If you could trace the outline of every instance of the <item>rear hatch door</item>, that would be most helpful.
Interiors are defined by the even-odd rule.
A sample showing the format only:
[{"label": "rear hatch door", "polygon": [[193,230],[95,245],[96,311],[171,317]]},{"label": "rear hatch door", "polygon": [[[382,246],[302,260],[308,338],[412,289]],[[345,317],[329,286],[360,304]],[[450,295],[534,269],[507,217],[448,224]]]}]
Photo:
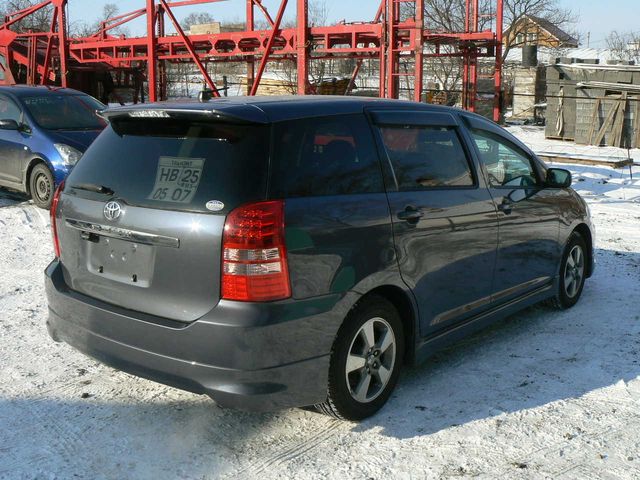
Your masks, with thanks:
[{"label": "rear hatch door", "polygon": [[60,202],[58,224],[64,279],[71,289],[106,302],[143,313],[184,322],[195,321],[218,304],[220,293],[220,257],[222,236],[226,213],[244,203],[263,200],[266,194],[269,130],[267,125],[203,115],[169,114],[165,117],[146,117],[137,113],[116,116],[79,162],[67,180]]}]

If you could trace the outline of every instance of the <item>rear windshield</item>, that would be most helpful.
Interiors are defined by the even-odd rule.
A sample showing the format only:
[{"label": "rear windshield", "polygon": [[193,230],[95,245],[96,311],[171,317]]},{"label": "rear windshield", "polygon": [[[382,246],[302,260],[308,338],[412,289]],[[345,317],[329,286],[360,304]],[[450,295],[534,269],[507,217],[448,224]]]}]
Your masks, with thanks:
[{"label": "rear windshield", "polygon": [[[162,209],[206,212],[211,211],[227,211],[242,203],[264,199],[266,189],[269,131],[267,126],[241,125],[166,119],[131,119],[115,121],[102,133],[74,168],[67,181],[67,187],[87,185],[106,187],[114,192],[113,197],[132,205]],[[73,194],[98,200],[106,200],[111,197],[75,188]]]},{"label": "rear windshield", "polygon": [[37,124],[42,128],[50,130],[98,130],[105,127],[105,121],[96,114],[96,110],[101,110],[106,107],[88,95],[61,95],[49,94],[39,96],[23,97],[21,100]]}]

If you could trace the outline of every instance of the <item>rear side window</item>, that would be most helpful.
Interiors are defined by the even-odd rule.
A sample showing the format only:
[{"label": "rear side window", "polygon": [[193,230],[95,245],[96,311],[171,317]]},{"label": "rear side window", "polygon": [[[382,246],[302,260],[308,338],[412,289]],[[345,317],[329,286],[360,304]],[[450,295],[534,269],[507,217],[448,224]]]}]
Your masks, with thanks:
[{"label": "rear side window", "polygon": [[474,185],[474,180],[469,162],[465,150],[455,129],[448,127],[420,126],[381,126],[380,130],[382,139],[393,170],[400,191],[412,191],[437,187],[468,187]]},{"label": "rear side window", "polygon": [[369,124],[363,115],[344,115],[283,122],[274,125],[272,167],[270,186],[270,197],[277,198],[335,195],[382,192],[383,188],[382,174]]},{"label": "rear side window", "polygon": [[[163,209],[207,212],[206,205],[210,200],[225,203],[224,212],[242,203],[264,199],[266,191],[269,127],[166,119],[150,119],[115,120],[98,138],[74,168],[67,181],[67,186],[90,184],[108,187],[115,192],[113,197],[132,205]],[[75,188],[76,195],[94,198],[96,194]],[[104,200],[104,195],[95,198]]]}]

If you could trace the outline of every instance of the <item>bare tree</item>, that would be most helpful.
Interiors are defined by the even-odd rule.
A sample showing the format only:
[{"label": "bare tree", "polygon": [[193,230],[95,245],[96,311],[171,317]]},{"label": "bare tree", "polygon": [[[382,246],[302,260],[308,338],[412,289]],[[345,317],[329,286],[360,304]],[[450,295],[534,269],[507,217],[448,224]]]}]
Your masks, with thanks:
[{"label": "bare tree", "polygon": [[210,14],[206,12],[193,12],[185,17],[180,23],[183,29],[188,30],[194,25],[210,24],[216,21],[214,17]]},{"label": "bare tree", "polygon": [[[103,23],[107,22],[116,17],[120,14],[120,9],[118,5],[114,3],[108,3],[103,6],[102,13],[94,21],[89,23],[82,21],[77,21],[70,24],[69,28],[71,36],[87,37],[95,34],[100,31]],[[108,31],[109,34],[114,35],[128,35],[129,33],[128,29],[122,25]]]},{"label": "bare tree", "polygon": [[[11,26],[11,30],[21,33],[30,31],[39,32],[49,31],[52,17],[52,6],[47,6]],[[0,24],[4,23],[5,16],[38,4],[41,0],[3,0],[0,4]]]},{"label": "bare tree", "polygon": [[607,47],[612,53],[615,58],[623,60],[640,62],[640,32],[623,32],[613,31],[607,36],[606,41]]}]

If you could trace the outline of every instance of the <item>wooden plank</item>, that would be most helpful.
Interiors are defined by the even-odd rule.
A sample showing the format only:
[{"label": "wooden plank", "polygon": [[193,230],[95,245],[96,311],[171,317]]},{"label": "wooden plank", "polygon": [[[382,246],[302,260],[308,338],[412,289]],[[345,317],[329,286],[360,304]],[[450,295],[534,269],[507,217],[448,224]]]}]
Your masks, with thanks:
[{"label": "wooden plank", "polygon": [[627,100],[627,92],[622,92],[621,99],[619,102],[619,105],[616,117],[616,121],[614,123],[614,128],[612,132],[612,141],[611,146],[622,147],[622,135],[624,128],[624,119],[626,110]]},{"label": "wooden plank", "polygon": [[592,145],[593,137],[595,133],[595,127],[597,122],[599,125],[599,114],[598,116],[599,108],[601,103],[601,99],[597,97],[592,115],[592,119],[590,128],[588,136],[588,143]]},{"label": "wooden plank", "polygon": [[625,159],[614,161],[601,160],[589,158],[585,158],[565,157],[560,154],[556,154],[558,155],[541,153],[536,155],[547,162],[585,165],[602,166],[609,166],[618,169],[633,165],[640,165],[639,163],[634,163],[633,159]]},{"label": "wooden plank", "polygon": [[602,125],[597,135],[593,145],[600,146],[601,143],[604,137],[606,132],[610,125],[621,103],[617,102],[617,103],[613,104]]},{"label": "wooden plank", "polygon": [[640,148],[640,103],[639,99],[636,99],[636,113],[634,121],[635,129],[635,143],[634,147],[636,148]]}]

